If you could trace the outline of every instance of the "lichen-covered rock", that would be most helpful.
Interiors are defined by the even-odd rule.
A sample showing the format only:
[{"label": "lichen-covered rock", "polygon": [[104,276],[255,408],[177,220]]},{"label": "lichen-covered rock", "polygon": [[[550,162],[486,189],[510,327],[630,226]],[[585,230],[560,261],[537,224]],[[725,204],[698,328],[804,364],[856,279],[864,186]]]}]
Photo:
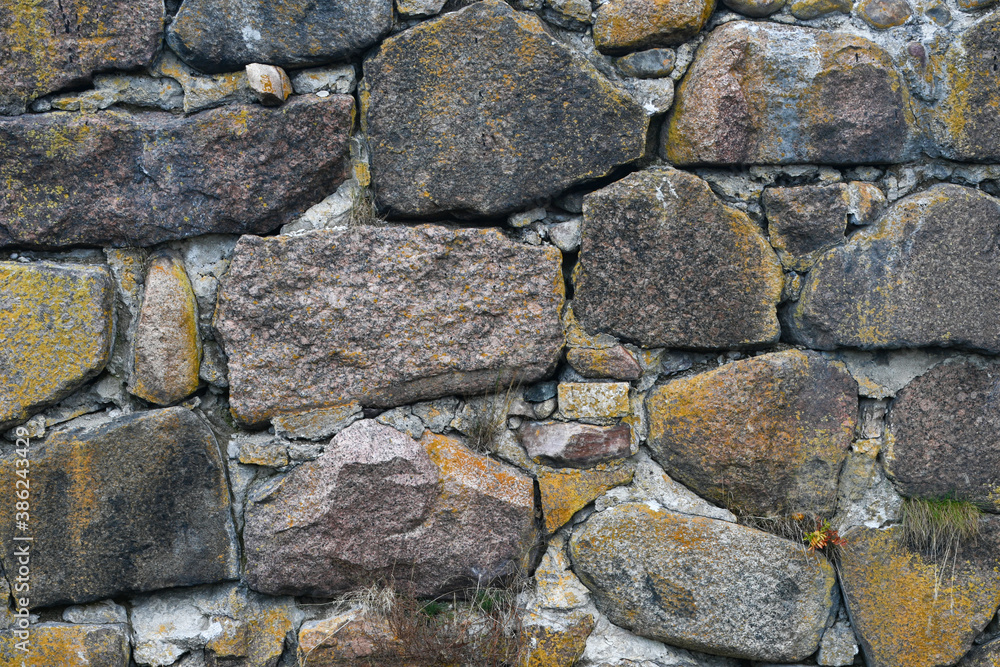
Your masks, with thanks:
[{"label": "lichen-covered rock", "polygon": [[544,376],[557,362],[563,343],[559,314],[564,298],[560,254],[556,249],[515,243],[494,229],[450,229],[430,226],[393,226],[323,230],[295,237],[242,237],[220,290],[215,323],[228,356],[232,411],[244,422],[260,423],[274,416],[352,401],[388,407],[451,394],[475,394],[519,379],[530,382]]},{"label": "lichen-covered rock", "polygon": [[975,647],[959,662],[957,667],[997,667],[1000,663],[1000,639],[996,639],[985,644]]},{"label": "lichen-covered rock", "polygon": [[1000,521],[991,519],[981,521],[980,536],[974,541],[962,545],[957,557],[947,562],[929,559],[908,547],[899,527],[886,530],[858,529],[846,535],[847,546],[841,549],[840,578],[853,625],[866,658],[866,664],[872,667],[933,667],[953,664],[969,650],[975,637],[993,617],[1000,602]]},{"label": "lichen-covered rock", "polygon": [[1000,143],[996,140],[1000,132],[1000,116],[993,110],[1000,102],[1000,90],[996,87],[995,55],[1000,46],[1000,12],[993,12],[960,35],[949,47],[939,68],[941,79],[940,85],[944,93],[943,99],[933,107],[930,115],[932,135],[942,156],[952,160],[985,161],[995,162],[1000,159]]},{"label": "lichen-covered rock", "polygon": [[681,44],[697,34],[704,26],[715,7],[715,0],[611,0],[598,8],[594,24],[593,35],[596,47],[604,53],[619,54],[643,49]]},{"label": "lichen-covered rock", "polygon": [[[236,577],[238,557],[225,473],[218,445],[208,425],[192,412],[182,408],[170,408],[118,417],[96,425],[71,427],[53,432],[40,442],[31,441],[30,462],[31,508],[29,530],[31,537],[31,607],[36,608],[61,603],[82,603],[127,593],[215,582]],[[11,546],[17,531],[15,521],[15,492],[13,483],[0,490],[0,541]],[[13,449],[0,458],[0,473],[13,480],[17,460]],[[0,557],[6,573],[18,571],[13,549],[5,549]]]},{"label": "lichen-covered rock", "polygon": [[887,420],[883,459],[886,469],[897,488],[904,496],[924,498],[951,497],[972,502],[993,512],[1000,512],[1000,479],[996,476],[1000,466],[1000,455],[995,444],[1000,440],[1000,366],[971,358],[946,361],[914,380],[897,395]]},{"label": "lichen-covered rock", "polygon": [[183,110],[188,113],[220,106],[227,104],[252,103],[257,98],[249,85],[245,70],[209,75],[203,75],[184,63],[169,50],[161,55],[150,69],[151,73],[159,77],[166,77],[179,83],[183,90]]},{"label": "lichen-covered rock", "polygon": [[717,369],[673,381],[653,390],[646,401],[650,422],[649,446],[652,454],[668,473],[698,494],[718,504],[742,509],[758,516],[787,515],[806,512],[829,517],[836,508],[838,476],[854,434],[857,412],[857,385],[841,365],[828,362],[816,353],[791,350],[733,362]]},{"label": "lichen-covered rock", "polygon": [[621,74],[627,77],[644,78],[659,78],[669,76],[673,70],[676,59],[675,50],[667,48],[654,48],[629,54],[615,60],[615,66]]},{"label": "lichen-covered rock", "polygon": [[364,66],[363,122],[371,147],[372,175],[380,203],[396,214],[426,216],[449,212],[491,216],[512,212],[558,193],[577,182],[603,176],[616,167],[639,158],[644,152],[647,118],[638,104],[603,77],[586,59],[550,35],[536,15],[519,12],[496,0],[487,0],[409,29],[386,40]]},{"label": "lichen-covered rock", "polygon": [[589,470],[540,468],[536,472],[545,531],[549,534],[553,533],[568,522],[576,512],[610,489],[631,482],[633,475],[632,469],[623,466],[603,465]]},{"label": "lichen-covered rock", "polygon": [[0,114],[22,114],[27,102],[44,94],[86,83],[94,72],[111,68],[126,70],[147,66],[158,50],[163,28],[164,10],[161,0],[110,1],[79,0],[65,7],[59,0],[43,0],[27,3],[16,0],[3,0],[0,4],[0,16],[5,17],[0,26]]},{"label": "lichen-covered rock", "polygon": [[855,657],[859,650],[855,634],[850,624],[844,621],[840,621],[825,630],[817,656],[817,665],[833,667],[843,667],[854,664]]},{"label": "lichen-covered rock", "polygon": [[35,412],[64,398],[87,380],[99,373],[110,360],[113,332],[113,309],[114,290],[109,272],[105,267],[73,264],[0,262],[0,367],[0,430],[24,421]]},{"label": "lichen-covered rock", "polygon": [[853,35],[771,23],[755,23],[739,21],[716,28],[703,43],[677,92],[677,98],[662,136],[663,155],[674,164],[765,164],[814,163],[850,164],[906,161],[915,155],[915,127],[907,90],[887,53],[873,42]]},{"label": "lichen-covered rock", "polygon": [[1000,261],[994,235],[1000,223],[1000,201],[978,190],[943,183],[894,203],[877,225],[857,232],[846,245],[831,250],[816,261],[789,316],[790,332],[795,341],[817,349],[831,349],[842,346],[868,349],[937,346],[957,346],[1000,353],[1000,302],[994,297],[1000,287]]},{"label": "lichen-covered rock", "polygon": [[611,427],[589,425],[572,422],[527,422],[521,428],[521,442],[529,456],[541,463],[572,467],[584,467],[615,459],[628,457],[631,452],[631,437],[630,428],[626,423]]},{"label": "lichen-covered rock", "polygon": [[554,620],[544,614],[528,613],[522,620],[522,636],[526,646],[525,655],[519,663],[519,667],[573,667],[584,652],[587,640],[595,625],[593,616],[586,614],[578,614],[570,618]]},{"label": "lichen-covered rock", "polygon": [[822,252],[844,242],[849,218],[849,198],[847,185],[842,183],[828,185],[813,185],[785,188],[769,188],[763,193],[762,201],[767,214],[769,239],[784,267],[789,270],[807,271]]},{"label": "lichen-covered rock", "polygon": [[629,384],[618,382],[602,382],[586,383],[564,382],[558,385],[558,404],[562,415],[568,419],[599,421],[608,421],[626,416],[630,413],[629,394]]},{"label": "lichen-covered rock", "polygon": [[160,405],[173,403],[193,393],[199,387],[199,372],[202,344],[198,329],[198,315],[196,299],[182,261],[176,253],[162,251],[150,258],[145,280],[145,292],[134,338],[135,356],[130,390],[134,395]]},{"label": "lichen-covered rock", "polygon": [[796,18],[802,20],[810,20],[826,16],[837,13],[844,14],[850,14],[852,9],[852,0],[795,0],[789,5],[790,13]]},{"label": "lichen-covered rock", "polygon": [[618,345],[608,348],[571,348],[567,353],[567,363],[585,378],[611,378],[626,381],[633,381],[642,376],[642,369],[634,355],[623,346]]},{"label": "lichen-covered rock", "polygon": [[342,60],[367,48],[389,31],[392,21],[392,0],[287,0],[277,3],[260,0],[185,0],[167,32],[167,44],[187,62],[203,72],[217,73],[241,69],[249,63],[266,63],[283,67],[300,67]]},{"label": "lichen-covered rock", "polygon": [[17,647],[23,638],[14,634],[12,630],[0,631],[0,664],[13,667],[127,667],[129,663],[129,641],[126,625],[94,625],[45,622],[31,625],[25,651]]},{"label": "lichen-covered rock", "polygon": [[833,607],[834,570],[823,557],[803,552],[801,545],[749,528],[722,521],[674,514],[642,504],[623,504],[595,514],[573,533],[570,545],[575,571],[595,595],[598,608],[613,622],[640,635],[680,647],[751,660],[793,662],[811,655],[817,648]]},{"label": "lichen-covered rock", "polygon": [[311,440],[323,440],[329,438],[348,426],[362,417],[362,407],[356,400],[324,408],[295,413],[281,415],[273,418],[272,423],[277,435],[286,437]]},{"label": "lichen-covered rock", "polygon": [[723,4],[728,8],[735,12],[756,18],[761,18],[777,12],[785,6],[788,0],[722,0]]},{"label": "lichen-covered rock", "polygon": [[777,341],[780,333],[776,312],[783,282],[779,262],[756,225],[744,214],[724,206],[712,192],[708,184],[694,175],[671,169],[658,169],[635,173],[585,198],[583,238],[573,307],[582,327],[589,332],[609,333],[647,347],[729,348]]},{"label": "lichen-covered rock", "polygon": [[353,99],[347,96],[301,98],[272,111],[256,106],[232,106],[187,117],[155,112],[134,115],[115,111],[86,114],[42,114],[0,120],[0,179],[7,189],[0,201],[0,246],[17,245],[61,246],[79,244],[121,246],[141,246],[208,233],[262,233],[279,227],[334,190],[348,175],[347,142],[352,120]]},{"label": "lichen-covered rock", "polygon": [[862,19],[874,28],[882,30],[904,24],[913,15],[913,9],[906,0],[864,0],[858,4],[857,13]]},{"label": "lichen-covered rock", "polygon": [[292,94],[292,85],[288,76],[282,68],[258,63],[251,63],[245,67],[248,84],[255,93],[259,101],[265,106],[280,106]]},{"label": "lichen-covered rock", "polygon": [[517,572],[535,540],[533,481],[512,467],[473,453],[452,438],[429,434],[419,442],[390,427],[365,419],[340,432],[316,461],[307,463],[251,493],[244,532],[247,555],[245,579],[252,588],[266,593],[327,596],[394,574],[399,585],[413,588],[411,593],[427,597]]}]

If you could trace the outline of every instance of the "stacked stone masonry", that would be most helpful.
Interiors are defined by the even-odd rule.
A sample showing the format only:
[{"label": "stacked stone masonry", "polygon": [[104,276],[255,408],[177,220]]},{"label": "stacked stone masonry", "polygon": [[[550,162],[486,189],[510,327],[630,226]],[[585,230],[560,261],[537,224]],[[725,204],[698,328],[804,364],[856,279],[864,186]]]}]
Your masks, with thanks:
[{"label": "stacked stone masonry", "polygon": [[249,0],[0,0],[0,667],[750,667],[787,666],[976,667],[1000,664],[1000,14],[995,0]]}]

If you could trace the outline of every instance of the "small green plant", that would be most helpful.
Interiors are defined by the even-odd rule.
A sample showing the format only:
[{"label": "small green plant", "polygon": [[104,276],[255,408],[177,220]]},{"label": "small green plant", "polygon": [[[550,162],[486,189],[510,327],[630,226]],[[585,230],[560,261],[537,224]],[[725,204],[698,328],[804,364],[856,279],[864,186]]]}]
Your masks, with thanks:
[{"label": "small green plant", "polygon": [[816,518],[816,524],[813,531],[806,532],[803,536],[803,542],[807,544],[810,552],[821,552],[831,560],[837,559],[837,549],[846,545],[845,541],[840,536],[837,530],[833,529],[829,520]]},{"label": "small green plant", "polygon": [[971,503],[946,497],[937,499],[925,499],[911,498],[905,499],[902,508],[902,526],[905,538],[911,548],[920,551],[930,558],[954,559],[962,543],[975,539],[979,532],[980,509]]}]

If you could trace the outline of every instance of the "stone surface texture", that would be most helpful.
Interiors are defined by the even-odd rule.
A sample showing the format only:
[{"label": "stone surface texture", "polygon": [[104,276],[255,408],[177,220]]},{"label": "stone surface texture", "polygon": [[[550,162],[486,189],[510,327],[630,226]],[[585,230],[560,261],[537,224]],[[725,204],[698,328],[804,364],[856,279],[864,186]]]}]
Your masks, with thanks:
[{"label": "stone surface texture", "polygon": [[538,199],[555,195],[577,182],[602,177],[616,167],[639,159],[644,153],[647,119],[639,105],[605,78],[586,60],[550,35],[536,16],[515,11],[497,0],[486,0],[418,26],[386,40],[364,64],[363,123],[371,148],[372,172],[380,203],[393,213],[410,216],[427,216],[451,212],[492,217],[518,210]]},{"label": "stone surface texture", "polygon": [[685,42],[702,29],[715,8],[715,0],[610,0],[597,9],[593,30],[594,41],[597,48],[607,54],[619,54],[656,47],[671,46]]},{"label": "stone surface texture", "polygon": [[[32,442],[30,462],[32,548],[31,565],[31,607],[35,608],[61,603],[82,603],[129,593],[233,579],[237,576],[238,556],[225,473],[217,442],[207,424],[194,413],[181,407],[125,415],[91,426],[83,425],[54,431],[41,442]],[[0,505],[11,519],[0,522],[0,539],[6,544],[14,544],[15,485],[8,485],[0,496]],[[12,480],[18,466],[12,449],[0,459],[0,471]],[[6,572],[17,571],[12,550],[5,550],[0,557]]]},{"label": "stone surface texture", "polygon": [[745,215],[724,205],[713,193],[706,182],[693,175],[668,168],[635,173],[585,198],[583,240],[575,282],[574,311],[585,331],[608,333],[647,347],[724,348],[775,342],[780,334],[776,310],[783,282],[779,262],[758,228]]},{"label": "stone surface texture", "polygon": [[831,185],[802,186],[790,188],[772,188],[765,190],[762,201],[767,214],[769,240],[786,270],[807,271],[822,252],[844,243],[849,221],[849,192],[847,184],[839,183]]},{"label": "stone surface texture", "polygon": [[625,466],[605,466],[585,470],[540,468],[535,472],[539,491],[545,532],[551,534],[564,525],[580,510],[610,489],[631,482],[634,471]]},{"label": "stone surface texture", "polygon": [[726,522],[675,514],[643,504],[623,504],[596,514],[574,532],[570,545],[572,560],[583,583],[594,593],[598,608],[615,623],[640,635],[676,646],[733,657],[762,661],[794,662],[815,653],[832,610],[832,593],[835,582],[833,567],[819,555],[805,554],[798,544],[758,531]]},{"label": "stone surface texture", "polygon": [[129,667],[129,639],[125,625],[82,625],[45,622],[30,626],[30,638],[27,651],[23,651],[16,646],[22,639],[13,634],[11,630],[0,631],[0,664],[22,667],[52,667],[56,666],[79,667]]},{"label": "stone surface texture", "polygon": [[624,424],[612,427],[595,426],[570,422],[526,422],[521,429],[521,442],[530,457],[540,463],[570,467],[587,467],[593,464],[628,457],[631,453],[631,436],[629,426]]},{"label": "stone surface texture", "polygon": [[[455,393],[476,393],[513,380],[534,381],[553,368],[563,345],[558,315],[564,298],[559,251],[514,243],[495,230],[390,226],[321,231],[294,237],[242,237],[221,288],[215,323],[228,357],[233,413],[244,422],[259,423],[279,414],[319,408],[351,400],[387,407]],[[279,264],[285,268],[279,273],[268,268]]]},{"label": "stone surface texture", "polygon": [[624,417],[630,413],[629,392],[629,384],[617,382],[583,383],[563,382],[558,385],[558,403],[562,415],[569,419],[605,421]]},{"label": "stone surface texture", "polygon": [[650,423],[649,447],[652,455],[671,476],[708,500],[760,516],[808,513],[830,517],[836,508],[838,477],[854,435],[857,412],[857,385],[841,365],[830,363],[817,354],[791,350],[733,362],[718,369],[671,381],[653,390],[647,400]]},{"label": "stone surface texture", "polygon": [[0,244],[61,246],[79,244],[120,246],[145,245],[208,233],[261,233],[276,229],[334,190],[347,176],[347,140],[352,121],[353,100],[345,95],[325,98],[302,98],[273,111],[256,106],[232,106],[186,117],[157,113],[131,114],[114,110],[90,114],[47,114],[0,119],[0,177],[7,191],[0,201]]},{"label": "stone surface texture", "polygon": [[1000,257],[994,238],[1000,222],[1000,201],[980,191],[951,184],[936,185],[896,202],[874,227],[859,231],[842,247],[834,248],[816,261],[789,316],[790,332],[794,340],[813,348],[856,347],[864,349],[942,346],[956,346],[1000,353],[1000,329],[985,323],[1000,321],[1000,303],[994,298]]},{"label": "stone surface texture", "polygon": [[766,163],[770,164],[811,163],[856,164],[904,161],[914,155],[915,124],[906,88],[889,54],[875,43],[852,35],[770,23],[739,22],[730,22],[714,30],[704,42],[680,86],[662,138],[663,155],[674,165]]},{"label": "stone surface texture", "polygon": [[64,398],[87,380],[98,374],[110,360],[113,334],[113,309],[114,289],[109,271],[105,267],[74,264],[0,262],[0,412],[0,430],[25,421],[35,412]]}]

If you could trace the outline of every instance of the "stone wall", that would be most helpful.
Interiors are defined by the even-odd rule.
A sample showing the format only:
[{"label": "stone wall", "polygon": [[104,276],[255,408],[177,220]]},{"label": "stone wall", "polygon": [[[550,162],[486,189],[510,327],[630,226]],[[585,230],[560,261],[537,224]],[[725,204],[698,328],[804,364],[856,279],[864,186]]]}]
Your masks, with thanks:
[{"label": "stone wall", "polygon": [[[524,667],[761,667],[774,664],[897,667],[1000,665],[1000,200],[1000,15],[987,0],[597,0],[311,0],[70,0],[0,1],[0,666],[319,667],[326,665],[506,665]],[[508,596],[502,635],[521,652],[466,655],[422,653],[392,615],[409,599],[424,630],[468,614],[464,632],[484,634],[497,615],[492,595]],[[907,502],[947,498],[980,508],[977,537],[923,549],[902,526]]]}]

